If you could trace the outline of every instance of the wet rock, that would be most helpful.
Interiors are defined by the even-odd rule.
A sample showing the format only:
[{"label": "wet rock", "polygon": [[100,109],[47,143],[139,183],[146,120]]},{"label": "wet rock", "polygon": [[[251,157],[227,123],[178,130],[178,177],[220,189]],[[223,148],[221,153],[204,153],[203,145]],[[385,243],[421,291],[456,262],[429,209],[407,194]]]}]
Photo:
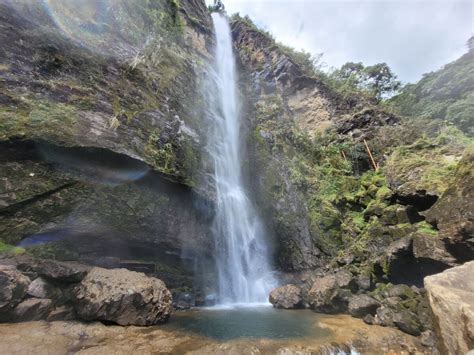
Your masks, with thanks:
[{"label": "wet rock", "polygon": [[317,312],[328,313],[333,313],[344,312],[347,308],[347,302],[346,295],[342,293],[340,288],[337,283],[336,277],[333,274],[319,278],[317,278],[314,283],[308,294],[308,297],[311,308]]},{"label": "wet rock", "polygon": [[349,313],[353,316],[359,318],[363,318],[368,314],[372,315],[372,316],[376,314],[376,311],[380,304],[376,299],[364,294],[360,294],[362,295],[357,295],[353,297],[349,300],[348,309]]},{"label": "wet rock", "polygon": [[271,291],[269,298],[270,303],[272,303],[275,308],[291,309],[300,308],[303,306],[302,290],[298,286],[289,284],[277,288]]},{"label": "wet rock", "polygon": [[474,347],[474,262],[468,262],[463,265],[449,269],[439,274],[430,276],[425,278],[425,286],[428,296],[431,309],[434,315],[435,328],[439,332],[438,335],[443,345],[444,351],[448,354],[463,354]]},{"label": "wet rock", "polygon": [[97,320],[110,321],[122,325],[152,325],[166,322],[172,311],[172,295],[161,280],[147,276],[143,274],[122,269],[110,270],[94,267],[76,288],[75,293],[75,309],[79,317],[85,320]]},{"label": "wet rock", "polygon": [[50,299],[28,298],[30,299],[26,299],[17,305],[11,314],[9,318],[9,322],[20,322],[38,320],[46,319],[47,316],[52,307],[53,301]]},{"label": "wet rock", "polygon": [[7,312],[12,309],[23,299],[26,294],[28,287],[30,283],[30,279],[17,270],[14,266],[8,265],[0,265],[0,313]]}]

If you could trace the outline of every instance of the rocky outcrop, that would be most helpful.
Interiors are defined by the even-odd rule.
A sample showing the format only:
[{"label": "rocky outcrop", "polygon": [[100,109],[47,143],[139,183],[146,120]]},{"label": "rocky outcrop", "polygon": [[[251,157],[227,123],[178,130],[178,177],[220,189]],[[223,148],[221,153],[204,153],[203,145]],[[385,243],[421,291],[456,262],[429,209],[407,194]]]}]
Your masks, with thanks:
[{"label": "rocky outcrop", "polygon": [[408,146],[399,147],[388,157],[385,168],[385,172],[390,187],[400,201],[405,204],[413,205],[419,211],[424,211],[430,208],[440,197],[447,189],[453,181],[455,169],[454,168],[460,160],[464,150],[464,146],[450,145],[441,144],[435,140],[431,141],[425,141],[421,140]]},{"label": "rocky outcrop", "polygon": [[[87,6],[77,6],[73,4],[31,4],[3,3],[0,8],[0,40],[6,44],[0,54],[2,65],[0,76],[7,84],[1,95],[1,101],[5,103],[0,113],[1,140],[16,138],[46,141],[55,145],[103,148],[145,162],[175,180],[191,183],[193,179],[191,152],[199,155],[199,111],[196,105],[189,105],[189,98],[199,98],[198,78],[204,68],[196,63],[204,63],[209,56],[207,45],[211,41],[210,20],[203,1],[188,2],[184,8],[172,0],[131,7],[126,1],[120,1],[105,7],[94,1]],[[90,23],[91,16],[101,19],[99,23]],[[18,46],[12,44],[19,41],[24,44]]]},{"label": "rocky outcrop", "polygon": [[289,309],[293,309],[302,308],[303,306],[302,290],[298,286],[289,284],[290,285],[285,285],[272,290],[269,296],[269,300],[275,308]]},{"label": "rocky outcrop", "polygon": [[453,182],[431,209],[426,212],[427,220],[436,225],[439,230],[439,234],[449,252],[462,263],[474,259],[474,177],[473,173],[474,169],[474,149],[470,148],[465,154],[460,162]]},{"label": "rocky outcrop", "polygon": [[449,254],[440,238],[436,235],[416,233],[398,240],[390,244],[383,256],[375,263],[385,270],[388,280],[393,283],[402,283],[414,285],[422,287],[424,277],[438,273],[452,266],[456,265],[456,260]]},{"label": "rocky outcrop", "polygon": [[463,354],[474,348],[474,262],[469,262],[464,265],[452,268],[436,275],[430,276],[425,278],[425,286],[428,294],[430,306],[433,312],[437,331],[442,344],[443,350],[448,354]]},{"label": "rocky outcrop", "polygon": [[122,269],[112,269],[92,268],[76,263],[68,263],[49,260],[40,260],[25,256],[11,257],[0,255],[0,313],[0,322],[19,322],[37,320],[62,320],[81,319],[89,321],[98,320],[113,322],[122,325],[151,325],[165,322],[171,314],[171,294],[162,281],[143,274]]},{"label": "rocky outcrop", "polygon": [[77,301],[75,305],[78,316],[85,320],[95,320],[110,321],[122,325],[138,325],[142,326],[163,323],[167,321],[172,311],[172,295],[161,280],[147,277],[143,274],[122,269],[109,270],[100,268],[93,268],[75,289],[75,297]]},{"label": "rocky outcrop", "polygon": [[368,140],[374,137],[378,128],[389,125],[395,125],[399,123],[400,119],[399,117],[391,113],[371,107],[365,108],[358,112],[352,115],[343,115],[335,120],[335,124],[337,132],[343,135],[347,135],[353,139],[361,141],[364,139]]}]

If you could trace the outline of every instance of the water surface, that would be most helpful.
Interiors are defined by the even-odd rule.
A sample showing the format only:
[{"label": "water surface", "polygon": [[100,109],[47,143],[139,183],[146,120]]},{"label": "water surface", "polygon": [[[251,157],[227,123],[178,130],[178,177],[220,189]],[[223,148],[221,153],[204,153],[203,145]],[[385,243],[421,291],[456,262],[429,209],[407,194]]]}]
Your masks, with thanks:
[{"label": "water surface", "polygon": [[326,337],[332,335],[329,330],[317,326],[318,314],[307,310],[280,310],[266,306],[262,307],[228,307],[195,309],[182,312],[176,312],[164,327],[174,330],[179,330],[219,340],[230,340],[240,338],[253,338],[282,339],[312,337],[310,338]]}]

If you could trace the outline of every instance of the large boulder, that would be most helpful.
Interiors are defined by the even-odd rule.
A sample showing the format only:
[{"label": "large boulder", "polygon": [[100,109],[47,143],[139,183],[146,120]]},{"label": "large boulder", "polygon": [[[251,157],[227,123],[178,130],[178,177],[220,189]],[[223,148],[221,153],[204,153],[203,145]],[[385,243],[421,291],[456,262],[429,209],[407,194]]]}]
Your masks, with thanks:
[{"label": "large boulder", "polygon": [[317,278],[314,283],[308,294],[309,301],[311,308],[317,312],[326,313],[335,313],[344,312],[347,308],[348,299],[352,293],[348,290],[344,290],[339,287],[337,277],[333,275],[329,275],[323,277]]},{"label": "large boulder", "polygon": [[30,279],[17,270],[14,266],[8,265],[0,265],[0,313],[8,312],[16,306],[23,298],[26,294],[30,283]]},{"label": "large boulder", "polygon": [[275,308],[292,309],[299,308],[303,307],[302,290],[296,285],[289,284],[276,288],[271,291],[269,298],[270,303],[272,303]]},{"label": "large boulder", "polygon": [[474,262],[469,262],[463,265],[449,269],[439,274],[426,277],[424,281],[437,330],[443,346],[443,351],[447,354],[465,354],[474,347]]},{"label": "large boulder", "polygon": [[161,280],[144,275],[146,274],[120,269],[110,270],[94,267],[76,288],[75,293],[76,302],[75,309],[79,317],[85,320],[98,320],[114,322],[121,325],[137,325],[141,326],[152,325],[166,322],[172,311],[172,295]]}]

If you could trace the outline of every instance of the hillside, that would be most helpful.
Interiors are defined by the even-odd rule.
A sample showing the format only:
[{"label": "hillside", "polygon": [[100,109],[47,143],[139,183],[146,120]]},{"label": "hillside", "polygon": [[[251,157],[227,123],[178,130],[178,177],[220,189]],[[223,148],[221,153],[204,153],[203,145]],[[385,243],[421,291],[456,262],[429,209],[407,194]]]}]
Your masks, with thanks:
[{"label": "hillside", "polygon": [[458,59],[446,65],[439,70],[423,75],[423,77],[419,82],[405,86],[401,93],[390,100],[390,102],[399,114],[406,116],[430,118],[434,118],[448,121],[470,136],[474,136],[474,49],[470,49],[468,52]]}]

